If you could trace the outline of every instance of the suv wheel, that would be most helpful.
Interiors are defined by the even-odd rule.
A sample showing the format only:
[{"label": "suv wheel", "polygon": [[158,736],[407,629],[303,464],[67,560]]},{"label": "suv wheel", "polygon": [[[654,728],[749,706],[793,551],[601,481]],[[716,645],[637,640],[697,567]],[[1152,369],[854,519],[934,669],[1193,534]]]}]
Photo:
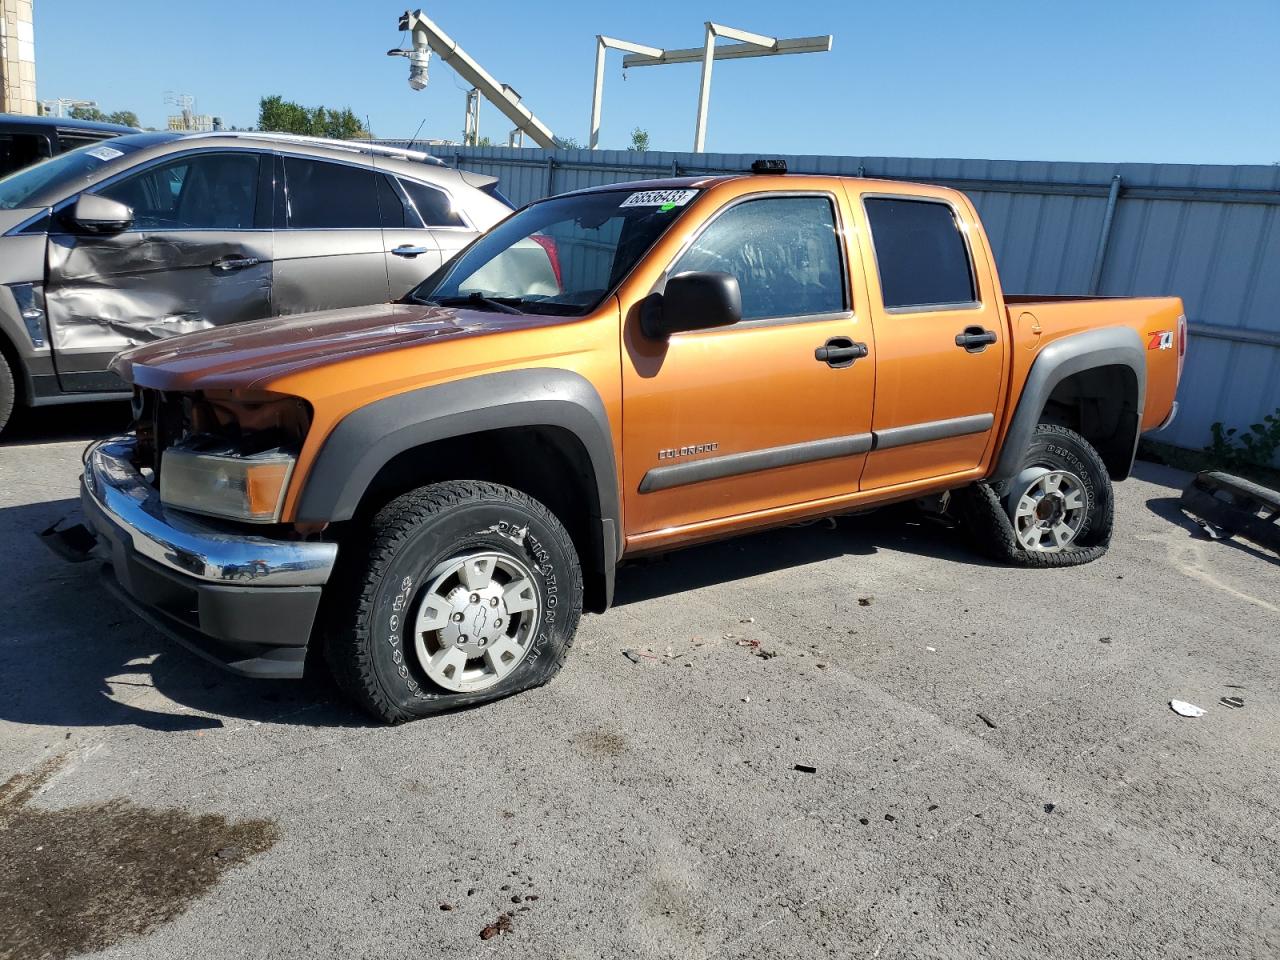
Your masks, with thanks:
[{"label": "suv wheel", "polygon": [[1113,489],[1104,463],[1091,445],[1076,432],[1057,425],[1039,424],[1023,460],[1023,468],[1001,495],[984,482],[959,492],[956,498],[961,517],[980,551],[996,559],[1026,567],[1061,567],[1091,562],[1104,554],[1110,542],[1114,512]]},{"label": "suv wheel", "polygon": [[14,405],[16,394],[16,388],[14,376],[7,357],[4,352],[0,350],[0,433],[2,433],[10,418]]},{"label": "suv wheel", "polygon": [[575,633],[582,607],[582,580],[578,557],[566,529],[546,507],[515,489],[476,481],[453,481],[420,488],[389,503],[373,519],[363,544],[349,544],[350,561],[336,586],[344,609],[324,643],[329,663],[340,686],[372,715],[389,724],[493,700],[548,682],[562,666]]}]

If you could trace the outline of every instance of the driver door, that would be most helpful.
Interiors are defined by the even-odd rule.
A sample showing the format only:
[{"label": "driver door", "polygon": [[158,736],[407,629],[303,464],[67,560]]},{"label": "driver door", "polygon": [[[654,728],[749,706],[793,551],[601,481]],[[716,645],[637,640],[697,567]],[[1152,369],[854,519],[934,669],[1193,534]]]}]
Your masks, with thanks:
[{"label": "driver door", "polygon": [[[669,266],[665,276],[686,271],[730,272],[741,287],[743,320],[735,326],[674,334],[662,342],[644,337],[636,310],[627,322],[623,365],[625,514],[632,547],[693,539],[723,520],[854,493],[870,446],[875,347],[868,320],[853,310],[854,286],[841,225],[848,218],[840,196],[816,190],[745,196],[719,208]],[[820,359],[816,351],[833,342],[865,345],[866,354],[854,361]]]},{"label": "driver door", "polygon": [[262,178],[270,176],[270,161],[254,151],[188,153],[121,176],[92,192],[130,206],[134,219],[129,229],[111,236],[77,232],[68,218],[55,218],[48,245],[46,303],[57,374],[63,391],[95,392],[122,389],[120,381],[105,368],[116,353],[136,345],[211,327],[270,316],[272,267],[271,188],[260,189]]}]

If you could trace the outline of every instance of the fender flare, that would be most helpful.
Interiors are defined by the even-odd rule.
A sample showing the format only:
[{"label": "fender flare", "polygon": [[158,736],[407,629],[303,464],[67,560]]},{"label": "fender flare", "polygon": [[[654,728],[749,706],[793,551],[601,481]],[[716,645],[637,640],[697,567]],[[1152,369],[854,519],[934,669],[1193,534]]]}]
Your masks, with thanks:
[{"label": "fender flare", "polygon": [[614,570],[621,552],[621,512],[611,428],[604,405],[594,386],[580,374],[560,368],[535,368],[486,374],[413,390],[376,401],[346,415],[326,437],[304,481],[294,519],[305,522],[333,522],[351,519],[377,473],[397,455],[436,441],[502,428],[551,426],[566,429],[582,443],[594,473],[600,516],[591,518],[599,532],[600,560],[611,595]]},{"label": "fender flare", "polygon": [[1147,365],[1143,342],[1137,331],[1129,327],[1108,327],[1066,336],[1042,348],[1032,365],[1008,428],[989,482],[1001,483],[1012,479],[1018,472],[1039,420],[1055,388],[1068,377],[1087,370],[1109,366],[1122,366],[1130,369],[1134,375],[1137,389],[1136,406],[1124,430],[1132,429],[1132,444],[1125,443],[1130,455],[1123,471],[1113,471],[1113,480],[1128,477],[1136,454],[1145,402]]}]

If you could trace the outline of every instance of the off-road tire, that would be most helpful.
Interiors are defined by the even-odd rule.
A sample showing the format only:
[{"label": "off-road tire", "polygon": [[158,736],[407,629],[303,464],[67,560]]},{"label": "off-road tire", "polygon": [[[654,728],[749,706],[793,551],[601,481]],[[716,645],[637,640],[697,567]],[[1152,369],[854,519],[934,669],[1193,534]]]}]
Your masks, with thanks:
[{"label": "off-road tire", "polygon": [[1085,522],[1070,547],[1055,553],[1026,550],[1019,546],[1012,523],[999,492],[987,483],[978,483],[955,493],[953,498],[959,517],[976,549],[990,558],[1016,566],[1035,568],[1055,568],[1079,565],[1095,561],[1106,553],[1111,539],[1114,519],[1114,494],[1110,478],[1100,456],[1084,438],[1070,429],[1057,425],[1039,424],[1023,459],[1023,467],[1042,465],[1069,471],[1081,479],[1088,493],[1089,508]]},{"label": "off-road tire", "polygon": [[[481,481],[450,481],[422,487],[393,500],[378,512],[362,535],[342,545],[331,588],[335,591],[323,638],[325,657],[336,681],[343,692],[376,719],[392,724],[492,701],[548,682],[564,664],[581,615],[583,591],[579,560],[571,538],[559,520],[541,503],[512,488]],[[524,658],[493,687],[479,692],[453,692],[432,682],[420,665],[414,650],[412,610],[429,573],[442,561],[468,551],[502,551],[521,561],[530,571],[541,601],[540,616]]]},{"label": "off-road tire", "polygon": [[10,419],[14,407],[16,395],[16,383],[8,358],[3,351],[0,351],[0,434],[2,434]]}]

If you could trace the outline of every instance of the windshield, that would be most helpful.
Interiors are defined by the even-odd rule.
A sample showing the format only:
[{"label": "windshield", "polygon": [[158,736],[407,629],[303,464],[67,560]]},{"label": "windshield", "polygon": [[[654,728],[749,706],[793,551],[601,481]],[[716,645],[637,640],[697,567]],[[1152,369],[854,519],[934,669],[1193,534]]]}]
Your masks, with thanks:
[{"label": "windshield", "polygon": [[139,149],[139,146],[119,139],[84,146],[18,171],[0,180],[0,209],[16,209],[26,207],[44,206],[73,191],[79,183],[109,164]]},{"label": "windshield", "polygon": [[408,298],[411,302],[472,306],[500,311],[581,316],[593,311],[699,194],[695,189],[639,190],[621,189],[565,196],[533,204],[503,222],[418,287]]}]

